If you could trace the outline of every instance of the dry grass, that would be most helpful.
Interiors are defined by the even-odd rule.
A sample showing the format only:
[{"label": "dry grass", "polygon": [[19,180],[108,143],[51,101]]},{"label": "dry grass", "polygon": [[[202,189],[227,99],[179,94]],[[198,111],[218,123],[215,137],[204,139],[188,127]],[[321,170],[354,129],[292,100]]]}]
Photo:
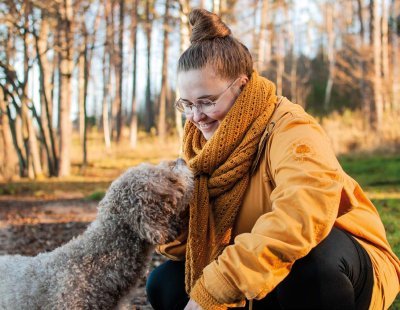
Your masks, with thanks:
[{"label": "dry grass", "polygon": [[[171,159],[178,157],[180,146],[178,137],[169,137],[166,141],[160,142],[156,137],[147,135],[139,132],[138,144],[137,148],[133,150],[129,147],[128,132],[124,131],[122,140],[118,145],[114,143],[110,149],[106,149],[101,132],[93,130],[88,135],[88,163],[87,167],[82,167],[82,147],[77,133],[73,133],[72,150],[72,176],[67,180],[82,181],[96,181],[113,179],[128,167],[136,165],[141,162],[150,162],[155,163],[163,159]],[[400,123],[397,115],[387,113],[384,117],[383,128],[380,132],[370,129],[364,124],[361,112],[354,112],[347,110],[342,114],[334,113],[319,120],[331,140],[334,149],[337,154],[344,154],[365,152],[370,153],[392,153],[400,151]],[[15,164],[13,170],[18,176],[18,165],[16,153],[14,155]],[[1,179],[1,168],[3,164],[3,152],[0,151],[0,181]],[[0,150],[3,148],[3,142],[0,134]]]},{"label": "dry grass", "polygon": [[157,163],[162,160],[168,160],[175,159],[179,156],[180,146],[179,138],[169,137],[166,141],[161,142],[155,137],[149,137],[142,134],[139,136],[137,149],[130,149],[128,138],[124,137],[119,144],[114,144],[109,150],[105,147],[102,135],[94,131],[89,134],[88,143],[88,164],[84,167],[82,164],[82,148],[77,134],[73,134],[73,139],[71,157],[71,176],[60,178],[48,178],[37,180],[22,179],[17,176],[11,180],[7,181],[0,181],[0,195],[4,195],[33,196],[39,198],[53,199],[62,198],[81,198],[88,197],[92,199],[98,199],[109,185],[111,181],[128,168],[143,162]]},{"label": "dry grass", "polygon": [[78,176],[82,176],[86,178],[114,178],[127,168],[138,164],[144,162],[156,163],[162,160],[168,160],[178,158],[180,147],[179,139],[170,136],[166,141],[160,142],[157,137],[147,136],[143,133],[139,135],[137,148],[131,149],[129,142],[127,137],[123,137],[120,143],[113,143],[110,149],[106,149],[102,135],[96,132],[92,132],[89,136],[88,143],[88,164],[83,170],[82,165],[82,153],[79,138],[75,136],[73,141],[72,164],[72,175]]},{"label": "dry grass", "polygon": [[393,153],[400,150],[400,127],[399,116],[394,113],[393,114],[385,113],[384,120],[380,132],[376,131],[363,121],[362,115],[360,111],[351,112],[353,111],[346,110],[343,114],[333,113],[327,117],[320,119],[320,123],[327,133],[331,140],[334,149],[337,154],[362,153]]},{"label": "dry grass", "polygon": [[[102,134],[96,131],[91,131],[88,136],[88,148],[87,153],[88,163],[84,168],[82,165],[82,146],[78,134],[74,133],[72,139],[71,162],[71,176],[67,178],[62,178],[61,181],[102,181],[112,179],[129,167],[134,166],[142,162],[156,163],[162,160],[167,160],[174,159],[179,155],[180,147],[179,139],[175,137],[170,137],[165,141],[160,142],[157,137],[152,136],[148,136],[143,133],[139,134],[137,147],[134,149],[130,148],[128,137],[124,136],[119,143],[112,143],[111,148],[107,149],[105,146]],[[3,152],[0,152],[0,167],[3,161]],[[17,171],[18,167],[16,162],[15,171]],[[14,180],[18,181],[18,177],[16,176]],[[0,139],[0,145],[2,145],[1,137]]]}]

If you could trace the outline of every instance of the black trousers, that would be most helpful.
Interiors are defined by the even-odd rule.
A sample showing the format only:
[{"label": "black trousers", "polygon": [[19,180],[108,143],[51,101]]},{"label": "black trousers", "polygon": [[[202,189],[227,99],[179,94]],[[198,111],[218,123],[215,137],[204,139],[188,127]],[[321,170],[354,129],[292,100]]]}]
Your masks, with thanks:
[{"label": "black trousers", "polygon": [[[306,256],[296,261],[287,277],[271,292],[263,300],[253,300],[253,309],[317,309],[321,310],[332,309],[344,310],[349,309],[368,309],[372,293],[373,283],[373,270],[369,256],[357,241],[349,234],[334,227],[328,236]],[[166,310],[183,309],[190,299],[185,291],[184,276],[184,262],[168,261],[154,269],[148,278],[146,288],[149,301],[155,310]],[[248,309],[248,301],[246,307],[237,309]]]}]

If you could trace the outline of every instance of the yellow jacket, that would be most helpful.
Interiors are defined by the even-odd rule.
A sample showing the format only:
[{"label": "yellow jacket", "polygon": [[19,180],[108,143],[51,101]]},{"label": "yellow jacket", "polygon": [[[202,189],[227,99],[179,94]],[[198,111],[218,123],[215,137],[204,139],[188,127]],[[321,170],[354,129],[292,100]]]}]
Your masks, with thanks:
[{"label": "yellow jacket", "polygon": [[[327,236],[333,226],[349,231],[369,253],[374,269],[374,286],[370,309],[387,309],[399,292],[400,261],[392,251],[387,241],[383,225],[375,208],[357,183],[343,171],[334,154],[328,138],[316,121],[299,106],[281,96],[279,104],[272,117],[269,129],[270,135],[266,147],[262,149],[261,156],[249,184],[234,230],[234,242],[224,250],[218,259],[206,266],[202,276],[191,291],[191,297],[202,305],[202,300],[207,300],[207,305],[214,304],[210,309],[226,309],[226,306],[243,305],[245,300],[262,299],[280,283],[288,274],[294,261],[306,255]],[[158,247],[159,252],[172,259],[184,259],[185,251],[185,241],[183,235],[180,240]]]}]

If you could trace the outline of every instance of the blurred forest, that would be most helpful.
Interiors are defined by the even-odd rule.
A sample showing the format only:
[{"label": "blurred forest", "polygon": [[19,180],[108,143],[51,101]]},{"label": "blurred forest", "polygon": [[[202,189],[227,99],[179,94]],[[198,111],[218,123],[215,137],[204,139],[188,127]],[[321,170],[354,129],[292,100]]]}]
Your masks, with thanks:
[{"label": "blurred forest", "polygon": [[0,6],[0,175],[5,181],[17,176],[38,179],[45,177],[63,177],[71,175],[72,137],[78,141],[81,168],[87,165],[91,154],[88,150],[88,135],[102,136],[96,142],[104,145],[104,156],[122,144],[131,149],[139,148],[141,135],[151,136],[157,147],[169,139],[179,139],[182,135],[183,118],[172,106],[176,97],[176,65],[179,55],[189,44],[188,14],[193,7],[203,7],[222,16],[233,32],[253,53],[256,70],[276,83],[278,95],[283,95],[302,106],[319,118],[330,136],[338,153],[360,149],[365,145],[375,148],[400,143],[400,0],[315,0],[303,1],[265,0],[58,0],[51,1],[30,0],[1,0]]}]

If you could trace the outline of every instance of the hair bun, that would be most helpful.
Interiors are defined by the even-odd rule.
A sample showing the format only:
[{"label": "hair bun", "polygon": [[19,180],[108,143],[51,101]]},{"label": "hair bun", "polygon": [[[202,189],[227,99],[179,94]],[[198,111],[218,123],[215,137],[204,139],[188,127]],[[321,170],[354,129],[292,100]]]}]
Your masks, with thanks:
[{"label": "hair bun", "polygon": [[211,40],[218,37],[222,38],[230,35],[231,31],[224,22],[223,23],[219,16],[204,9],[193,9],[189,15],[189,21],[192,28],[192,31],[190,39],[191,43],[199,42],[206,40]]}]

